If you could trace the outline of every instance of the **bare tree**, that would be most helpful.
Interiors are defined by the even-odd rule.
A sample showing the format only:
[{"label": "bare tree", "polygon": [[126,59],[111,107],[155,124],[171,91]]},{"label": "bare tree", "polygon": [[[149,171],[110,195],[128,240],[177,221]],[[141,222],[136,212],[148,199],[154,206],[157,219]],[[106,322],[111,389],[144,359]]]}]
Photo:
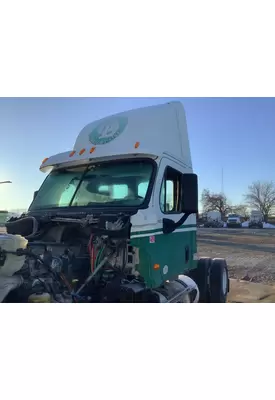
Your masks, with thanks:
[{"label": "bare tree", "polygon": [[252,183],[248,188],[248,192],[244,196],[247,204],[252,208],[259,210],[263,215],[265,223],[267,222],[269,217],[275,206],[275,186],[274,182],[257,181]]},{"label": "bare tree", "polygon": [[203,206],[203,211],[206,212],[214,210],[212,211],[218,211],[221,213],[222,219],[224,219],[226,215],[231,209],[231,207],[229,206],[227,197],[223,194],[211,193],[209,189],[204,189],[201,196],[201,202]]},{"label": "bare tree", "polygon": [[237,214],[238,214],[244,217],[244,219],[248,219],[249,217],[249,213],[248,206],[245,204],[241,204],[233,206],[232,205],[230,212]]}]

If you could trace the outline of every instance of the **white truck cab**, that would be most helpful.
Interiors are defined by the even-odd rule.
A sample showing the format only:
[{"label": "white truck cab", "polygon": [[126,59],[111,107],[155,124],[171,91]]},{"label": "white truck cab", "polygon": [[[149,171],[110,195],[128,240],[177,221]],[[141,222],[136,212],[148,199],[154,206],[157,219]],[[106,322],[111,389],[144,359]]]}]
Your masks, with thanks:
[{"label": "white truck cab", "polygon": [[227,218],[227,227],[230,228],[241,228],[242,226],[242,222],[241,217],[237,214],[229,214]]},{"label": "white truck cab", "polygon": [[[29,240],[29,246],[34,246],[37,238],[45,244],[48,240],[55,248],[67,244],[69,248],[86,239],[89,249],[88,253],[79,254],[75,251],[74,259],[87,258],[81,271],[91,267],[91,273],[84,279],[76,278],[79,283],[78,294],[84,292],[92,281],[98,299],[102,297],[96,284],[102,278],[103,270],[107,281],[117,270],[125,274],[124,281],[128,280],[127,288],[147,299],[156,298],[161,302],[183,302],[191,298],[195,300],[224,302],[229,289],[228,271],[225,260],[197,260],[196,215],[198,211],[198,196],[197,177],[193,172],[185,112],[180,101],[125,112],[90,123],[81,130],[71,151],[57,154],[43,160],[39,170],[48,174],[40,189],[36,193],[25,218],[32,227],[32,231],[26,236]],[[7,223],[7,232],[22,234],[22,219]],[[208,286],[214,279],[214,288],[211,292]],[[111,275],[106,272],[108,268],[113,271]],[[188,297],[187,292],[194,294]]]}]

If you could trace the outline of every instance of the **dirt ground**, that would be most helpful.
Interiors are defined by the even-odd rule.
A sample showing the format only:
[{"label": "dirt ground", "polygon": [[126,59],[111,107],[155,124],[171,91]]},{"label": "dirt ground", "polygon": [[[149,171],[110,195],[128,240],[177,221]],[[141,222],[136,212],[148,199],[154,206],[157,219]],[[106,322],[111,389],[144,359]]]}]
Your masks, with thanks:
[{"label": "dirt ground", "polygon": [[221,234],[213,233],[209,232],[198,232],[198,248],[199,256],[213,257],[221,257],[226,259],[229,267],[230,278],[243,279],[252,282],[263,283],[271,285],[275,285],[275,235],[267,235],[263,236],[259,233],[241,234],[223,233]]}]

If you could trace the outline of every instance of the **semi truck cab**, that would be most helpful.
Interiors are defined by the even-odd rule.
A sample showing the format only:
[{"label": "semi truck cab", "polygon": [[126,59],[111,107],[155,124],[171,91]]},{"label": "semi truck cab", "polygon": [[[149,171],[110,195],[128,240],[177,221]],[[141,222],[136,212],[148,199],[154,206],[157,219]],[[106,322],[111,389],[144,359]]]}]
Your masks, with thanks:
[{"label": "semi truck cab", "polygon": [[198,259],[196,216],[198,209],[198,180],[193,171],[185,112],[180,101],[125,112],[90,123],[81,130],[71,151],[57,154],[44,159],[39,169],[47,175],[41,187],[35,194],[25,218],[13,219],[7,223],[7,233],[23,235],[28,241],[28,246],[37,250],[41,244],[54,257],[62,258],[65,253],[73,252],[70,270],[71,281],[79,282],[75,292],[87,301],[88,297],[98,301],[111,298],[106,288],[113,284],[116,278],[119,282],[115,298],[120,300],[131,297],[132,301],[148,301],[153,298],[160,302],[183,302],[210,301],[225,302],[229,288],[228,270],[225,260]]}]

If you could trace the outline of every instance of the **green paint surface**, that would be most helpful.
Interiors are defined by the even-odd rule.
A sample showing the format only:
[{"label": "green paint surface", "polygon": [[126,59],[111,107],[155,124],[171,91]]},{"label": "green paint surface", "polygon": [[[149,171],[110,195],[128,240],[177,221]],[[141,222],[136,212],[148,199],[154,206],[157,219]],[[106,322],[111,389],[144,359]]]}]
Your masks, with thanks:
[{"label": "green paint surface", "polygon": [[[183,274],[188,270],[196,268],[197,264],[197,261],[193,260],[193,255],[197,253],[196,236],[196,230],[189,231],[188,228],[194,228],[196,225],[187,225],[170,234],[163,234],[161,229],[149,231],[137,232],[132,232],[132,236],[140,234],[141,235],[149,234],[146,236],[136,237],[131,239],[131,244],[139,249],[139,264],[136,268],[145,280],[148,287],[155,288],[161,285],[164,281],[169,280],[176,279],[178,275]],[[190,259],[186,260],[186,251],[188,248],[189,258]],[[154,269],[154,265],[159,265],[159,269]],[[167,272],[167,266],[169,271],[165,274],[165,269]]]}]

